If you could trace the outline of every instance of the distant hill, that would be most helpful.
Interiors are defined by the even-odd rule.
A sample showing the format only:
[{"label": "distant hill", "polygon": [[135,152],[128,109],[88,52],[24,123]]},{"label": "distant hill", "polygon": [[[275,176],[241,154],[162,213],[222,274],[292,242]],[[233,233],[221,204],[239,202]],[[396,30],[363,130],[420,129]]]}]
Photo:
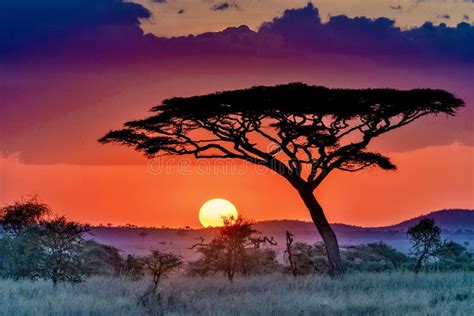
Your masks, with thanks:
[{"label": "distant hill", "polygon": [[[470,230],[474,233],[474,210],[460,209],[449,209],[445,210],[441,210],[407,220],[394,225],[379,227],[363,227],[338,223],[331,224],[336,233],[351,233],[376,231],[380,232],[397,231],[405,231],[410,227],[414,225],[424,218],[432,218],[442,230],[447,231],[454,232],[458,230]],[[280,231],[283,229],[290,231],[306,231],[310,232],[315,231],[314,223],[295,220],[271,220],[269,221],[263,221],[255,224],[256,228],[267,232],[276,231]]]},{"label": "distant hill", "polygon": [[[443,229],[443,238],[469,245],[471,251],[474,251],[474,210],[467,210],[453,209],[439,211],[404,221],[394,225],[382,227],[362,227],[336,223],[332,225],[338,237],[341,246],[352,245],[383,241],[399,250],[406,252],[409,250],[410,244],[406,234],[407,229],[417,223],[420,219],[428,217],[434,219],[437,225]],[[180,229],[160,228],[94,227],[90,233],[91,237],[102,243],[112,245],[127,253],[133,253],[141,255],[147,254],[151,248],[157,247],[177,253],[188,259],[196,258],[197,254],[191,247],[202,238],[209,241],[219,230],[215,228],[189,229]],[[285,241],[285,232],[289,231],[294,234],[295,240],[310,243],[322,241],[313,223],[295,220],[271,220],[255,223],[253,227],[267,236],[273,236],[278,245],[274,248],[281,258],[284,251]]]},{"label": "distant hill", "polygon": [[450,209],[444,210],[437,211],[424,215],[407,220],[395,225],[385,227],[377,228],[384,230],[397,230],[406,231],[410,227],[414,225],[424,218],[430,218],[434,220],[436,224],[444,230],[448,231],[467,230],[472,230],[474,233],[474,210],[460,209]]}]

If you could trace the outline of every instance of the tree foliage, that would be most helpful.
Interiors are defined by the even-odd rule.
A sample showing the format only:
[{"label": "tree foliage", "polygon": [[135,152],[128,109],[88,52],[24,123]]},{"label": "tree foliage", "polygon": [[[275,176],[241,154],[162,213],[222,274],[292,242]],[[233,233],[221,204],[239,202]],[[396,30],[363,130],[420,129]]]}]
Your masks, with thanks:
[{"label": "tree foliage", "polygon": [[224,218],[224,226],[220,228],[218,235],[207,244],[203,241],[196,245],[197,249],[201,254],[201,258],[193,262],[188,265],[188,272],[192,275],[199,275],[203,276],[222,272],[232,282],[237,273],[248,275],[260,272],[270,272],[269,270],[278,266],[275,253],[268,249],[260,248],[260,244],[269,242],[273,244],[272,239],[259,237],[260,232],[252,228],[252,223],[240,217],[236,219],[234,217]]},{"label": "tree foliage", "polygon": [[438,271],[452,271],[457,270],[470,271],[474,271],[474,257],[472,253],[468,251],[466,247],[456,242],[452,241],[443,241],[438,248],[435,253],[437,259],[434,263],[432,268]]},{"label": "tree foliage", "polygon": [[113,246],[101,244],[92,239],[87,239],[82,244],[80,255],[82,263],[82,271],[85,276],[92,276],[96,275],[109,276],[116,276],[122,273],[124,265],[124,261],[120,254],[119,250]]},{"label": "tree foliage", "polygon": [[[202,96],[166,99],[160,106],[152,108],[153,116],[145,119],[127,122],[124,129],[110,132],[99,140],[103,143],[115,142],[130,146],[150,157],[162,154],[182,155],[191,154],[198,158],[220,157],[241,159],[255,163],[265,165],[286,176],[292,175],[291,182],[304,182],[313,189],[334,169],[355,171],[374,165],[387,169],[395,168],[388,158],[378,153],[370,152],[365,149],[372,139],[384,133],[408,124],[423,116],[442,113],[453,115],[456,108],[463,105],[463,101],[442,90],[422,89],[403,91],[392,89],[333,89],[296,83],[268,87],[261,86],[240,90],[220,92]],[[303,165],[309,165],[305,179],[301,178]],[[347,139],[353,139],[348,144]]]},{"label": "tree foliage", "polygon": [[55,284],[59,282],[65,282],[76,283],[81,281],[82,273],[82,261],[81,256],[82,244],[84,241],[83,234],[88,231],[88,228],[76,222],[69,221],[64,217],[58,217],[48,221],[41,221],[39,228],[39,242],[43,250],[43,258],[39,270],[40,278],[49,279]]},{"label": "tree foliage", "polygon": [[411,251],[417,258],[414,268],[415,273],[417,273],[423,265],[431,258],[435,258],[438,250],[441,244],[441,229],[435,224],[434,220],[429,218],[425,218],[421,220],[420,219],[419,223],[408,229],[407,234],[412,243]]},{"label": "tree foliage", "polygon": [[151,288],[152,292],[156,292],[160,281],[163,277],[167,275],[173,271],[179,269],[183,265],[183,261],[181,257],[177,255],[170,253],[163,252],[155,249],[151,251],[151,253],[145,260],[145,269],[152,279],[152,286]]},{"label": "tree foliage", "polygon": [[39,202],[37,197],[23,202],[17,202],[2,209],[2,225],[5,233],[0,240],[1,253],[0,258],[0,274],[5,277],[34,279],[38,278],[49,279],[55,284],[59,282],[80,282],[82,275],[82,261],[81,254],[83,238],[83,234],[88,230],[86,226],[70,221],[63,217],[47,217],[50,213],[50,208],[45,204]]},{"label": "tree foliage", "polygon": [[360,245],[346,247],[342,253],[343,260],[348,270],[355,271],[380,272],[384,271],[404,269],[410,261],[409,257],[386,244],[382,242],[378,242],[376,243],[371,243]]},{"label": "tree foliage", "polygon": [[51,211],[48,205],[41,203],[36,196],[27,200],[19,202],[15,202],[2,208],[0,211],[0,221],[4,230],[7,235],[17,236],[28,229],[35,228]]}]

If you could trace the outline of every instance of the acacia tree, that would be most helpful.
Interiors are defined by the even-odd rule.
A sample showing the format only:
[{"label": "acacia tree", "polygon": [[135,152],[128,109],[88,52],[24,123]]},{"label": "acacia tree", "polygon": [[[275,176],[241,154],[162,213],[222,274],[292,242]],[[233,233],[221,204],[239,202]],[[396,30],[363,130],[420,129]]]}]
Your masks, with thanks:
[{"label": "acacia tree", "polygon": [[441,245],[441,229],[435,224],[434,220],[428,218],[424,218],[415,225],[407,230],[407,234],[412,243],[412,253],[418,257],[415,264],[414,268],[414,272],[418,273],[423,264],[431,257],[436,257],[437,252]]},{"label": "acacia tree", "polygon": [[49,206],[39,201],[38,197],[35,196],[30,199],[8,205],[0,209],[0,223],[8,236],[15,237],[26,231],[39,225],[40,221],[44,219],[51,211]]},{"label": "acacia tree", "polygon": [[84,234],[89,231],[89,227],[75,222],[69,221],[64,217],[57,217],[48,221],[41,221],[39,227],[39,242],[44,251],[43,258],[40,265],[38,276],[44,279],[50,279],[55,287],[58,282],[65,282],[76,283],[81,282],[82,272],[82,264],[81,251],[83,250]]},{"label": "acacia tree", "polygon": [[152,278],[152,285],[149,292],[156,293],[159,283],[163,276],[164,276],[176,269],[180,268],[183,264],[182,258],[180,256],[170,253],[166,253],[156,249],[151,251],[151,253],[145,260],[145,268]]},{"label": "acacia tree", "polygon": [[163,101],[161,105],[152,108],[153,115],[145,119],[127,122],[121,130],[112,131],[99,140],[102,144],[112,142],[130,146],[151,158],[162,155],[193,155],[197,158],[225,158],[238,159],[267,167],[285,178],[298,192],[308,209],[313,221],[324,241],[333,274],[343,273],[337,239],[315,195],[314,191],[333,170],[353,172],[372,166],[390,170],[396,168],[389,159],[379,153],[368,151],[367,146],[375,137],[408,124],[424,116],[441,113],[454,115],[456,108],[463,106],[463,101],[443,90],[419,89],[404,91],[392,89],[334,89],[297,83],[275,86],[260,86],[244,89],[183,98],[172,98]]}]

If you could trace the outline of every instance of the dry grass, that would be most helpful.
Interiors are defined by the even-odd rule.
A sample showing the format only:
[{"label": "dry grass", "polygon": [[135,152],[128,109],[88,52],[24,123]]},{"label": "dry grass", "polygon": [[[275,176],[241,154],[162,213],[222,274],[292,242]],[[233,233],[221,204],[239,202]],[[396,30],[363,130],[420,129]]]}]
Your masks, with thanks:
[{"label": "dry grass", "polygon": [[144,315],[148,314],[183,315],[195,314],[208,315],[275,315],[289,314],[308,315],[446,315],[470,315],[474,309],[474,273],[439,273],[414,275],[408,272],[365,274],[352,274],[340,279],[333,279],[326,277],[303,277],[296,279],[279,275],[241,278],[230,284],[223,278],[190,279],[182,277],[168,280],[163,283],[160,300],[155,300],[146,308],[136,303],[137,299],[146,289],[146,282],[132,282],[120,279],[92,278],[81,284],[75,286],[67,285],[53,288],[51,284],[43,281],[33,282],[23,281],[17,282],[6,280],[0,281],[0,314],[5,315]]}]

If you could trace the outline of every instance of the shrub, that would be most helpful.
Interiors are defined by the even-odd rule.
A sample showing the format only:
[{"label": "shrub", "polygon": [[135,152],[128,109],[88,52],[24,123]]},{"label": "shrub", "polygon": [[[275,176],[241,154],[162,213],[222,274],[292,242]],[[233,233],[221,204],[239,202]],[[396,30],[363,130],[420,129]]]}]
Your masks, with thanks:
[{"label": "shrub", "polygon": [[120,255],[118,249],[112,246],[100,244],[93,240],[86,240],[83,245],[80,255],[82,259],[82,267],[83,273],[87,276],[99,275],[110,276],[114,276],[120,274],[124,265],[124,261]]},{"label": "shrub", "polygon": [[342,253],[343,260],[346,268],[350,271],[357,271],[378,272],[390,270],[399,269],[407,265],[409,261],[409,257],[382,242],[378,242],[376,243],[372,243],[361,245],[347,247]]},{"label": "shrub", "polygon": [[[287,254],[285,258],[287,265],[284,270],[286,272],[295,275],[322,274],[326,274],[329,270],[330,267],[327,259],[325,247],[323,243],[317,243],[313,245],[301,242],[296,243],[291,245],[289,249],[287,249]],[[293,268],[290,265],[288,254],[288,250],[291,252]]]}]

